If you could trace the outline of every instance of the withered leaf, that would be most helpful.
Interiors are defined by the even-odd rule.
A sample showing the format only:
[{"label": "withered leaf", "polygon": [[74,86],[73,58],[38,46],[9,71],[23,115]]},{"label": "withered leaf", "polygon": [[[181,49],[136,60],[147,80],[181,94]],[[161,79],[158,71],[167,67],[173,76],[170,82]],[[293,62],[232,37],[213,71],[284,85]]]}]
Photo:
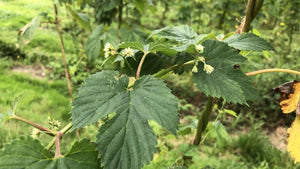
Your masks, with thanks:
[{"label": "withered leaf", "polygon": [[300,116],[298,115],[296,115],[296,117],[292,125],[288,130],[289,138],[288,136],[287,143],[287,150],[290,154],[290,155],[295,161],[295,163],[300,162],[300,146],[299,142],[300,138]]},{"label": "withered leaf", "polygon": [[275,92],[280,93],[281,96],[279,100],[280,100],[280,105],[283,112],[284,113],[290,113],[296,110],[296,113],[300,115],[300,82],[299,82],[295,80],[294,81],[288,82],[281,85],[275,88]]}]

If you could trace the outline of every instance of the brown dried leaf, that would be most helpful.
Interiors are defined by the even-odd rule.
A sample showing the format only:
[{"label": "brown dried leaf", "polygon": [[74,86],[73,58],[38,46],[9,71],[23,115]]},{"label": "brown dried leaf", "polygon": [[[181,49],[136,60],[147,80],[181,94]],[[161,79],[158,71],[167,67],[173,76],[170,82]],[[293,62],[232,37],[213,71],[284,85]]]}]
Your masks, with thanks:
[{"label": "brown dried leaf", "polygon": [[283,112],[284,113],[290,113],[296,110],[296,113],[300,115],[300,82],[299,82],[295,80],[295,81],[288,82],[281,85],[276,88],[275,87],[275,92],[280,93],[281,96],[280,101],[280,105]]}]

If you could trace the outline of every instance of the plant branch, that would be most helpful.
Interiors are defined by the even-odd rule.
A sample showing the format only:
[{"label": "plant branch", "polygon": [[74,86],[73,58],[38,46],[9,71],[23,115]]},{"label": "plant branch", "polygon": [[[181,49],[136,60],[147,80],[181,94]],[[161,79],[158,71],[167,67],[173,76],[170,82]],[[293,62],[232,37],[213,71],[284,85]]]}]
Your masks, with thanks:
[{"label": "plant branch", "polygon": [[60,21],[58,15],[57,7],[56,4],[53,4],[55,13],[55,22],[56,30],[59,36],[60,42],[61,51],[62,55],[62,58],[65,69],[65,74],[67,81],[68,90],[70,98],[70,102],[72,102],[73,101],[72,90],[71,82],[70,77],[68,70],[68,67],[65,54],[64,46],[63,41],[62,34],[60,30]]},{"label": "plant branch", "polygon": [[140,76],[140,72],[144,61],[146,57],[149,52],[145,52],[144,55],[143,55],[141,60],[140,60],[136,74],[136,78],[137,80]]},{"label": "plant branch", "polygon": [[260,74],[264,73],[277,72],[289,73],[299,75],[300,77],[300,72],[298,71],[291,70],[287,69],[279,69],[276,68],[272,69],[264,69],[260,70],[247,73],[246,74],[247,76],[251,76]]},{"label": "plant branch", "polygon": [[[63,63],[65,68],[65,74],[67,82],[68,91],[71,103],[73,102],[72,87],[71,82],[71,78],[69,74],[67,61],[66,60],[65,52],[64,47],[62,35],[62,32],[60,30],[60,21],[58,15],[57,7],[56,4],[52,4],[54,5],[55,16],[55,20],[56,24],[55,23],[57,33],[58,33],[60,41],[60,45],[61,49]],[[76,130],[76,134],[79,141],[80,138],[80,134],[78,130]]]},{"label": "plant branch", "polygon": [[[64,128],[59,131],[60,132],[63,134],[65,134],[68,130],[69,132],[69,128],[70,130],[73,125],[72,124],[72,123],[68,123],[70,124],[67,124]],[[46,147],[47,150],[50,150],[56,142],[56,137],[54,137]]]},{"label": "plant branch", "polygon": [[247,32],[251,29],[250,28],[251,23],[257,15],[263,4],[263,1],[265,0],[248,0],[247,4],[245,17],[243,19],[240,25],[235,32],[236,33],[240,33]]},{"label": "plant branch", "polygon": [[188,61],[180,65],[178,65],[176,64],[168,68],[158,72],[154,74],[154,77],[160,78],[161,77],[168,73],[177,69],[178,68],[189,65],[193,65],[195,62],[195,60],[190,60],[192,61]]},{"label": "plant branch", "polygon": [[62,156],[60,150],[60,140],[63,135],[63,133],[62,132],[58,132],[57,136],[56,137],[55,146],[56,144],[56,150],[55,157],[53,158],[57,158]]},{"label": "plant branch", "polygon": [[201,138],[202,134],[206,128],[207,126],[210,114],[213,108],[214,102],[215,99],[213,97],[209,97],[207,101],[205,109],[203,111],[200,116],[198,120],[197,129],[194,141],[193,142],[194,145],[199,145],[200,141],[201,143]]},{"label": "plant branch", "polygon": [[9,118],[11,119],[15,119],[26,123],[42,131],[51,136],[55,136],[56,134],[56,132],[46,128],[40,125],[26,119],[15,115]]}]

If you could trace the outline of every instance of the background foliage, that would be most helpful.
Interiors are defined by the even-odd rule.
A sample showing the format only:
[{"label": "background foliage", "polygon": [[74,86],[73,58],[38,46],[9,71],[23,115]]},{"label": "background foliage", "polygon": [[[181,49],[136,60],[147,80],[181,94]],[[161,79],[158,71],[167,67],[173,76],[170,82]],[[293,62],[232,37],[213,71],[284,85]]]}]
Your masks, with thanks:
[{"label": "background foliage", "polygon": [[[14,95],[26,88],[34,91],[36,98],[26,107],[21,109],[23,115],[44,125],[48,125],[45,120],[49,113],[65,125],[70,115],[67,91],[64,82],[64,69],[60,56],[59,38],[52,23],[55,18],[52,2],[60,4],[58,10],[68,66],[74,90],[92,73],[105,69],[114,69],[130,74],[130,70],[123,61],[114,62],[117,58],[107,60],[104,56],[104,44],[109,41],[117,50],[119,42],[140,41],[143,49],[147,39],[154,29],[160,29],[170,25],[186,24],[191,26],[197,35],[216,36],[221,39],[229,33],[234,31],[244,15],[246,2],[225,0],[219,1],[202,0],[190,1],[176,1],[156,0],[149,1],[131,0],[86,0],[34,1],[30,2],[22,1],[0,1],[0,7],[0,60],[0,89],[3,94],[0,98],[1,112],[7,112],[10,106],[10,102]],[[278,126],[289,126],[294,119],[294,115],[282,115],[272,88],[292,79],[297,79],[296,75],[287,75],[282,73],[261,75],[250,78],[258,89],[261,100],[249,102],[249,108],[218,102],[213,114],[218,120],[209,124],[209,130],[205,131],[206,139],[201,144],[201,149],[184,144],[180,140],[190,141],[196,127],[195,117],[199,116],[207,97],[199,92],[192,83],[193,75],[182,70],[183,76],[173,75],[164,78],[175,95],[182,100],[179,105],[181,124],[179,130],[179,139],[175,138],[156,124],[150,124],[158,138],[157,152],[154,156],[154,161],[144,168],[166,167],[173,168],[179,167],[202,168],[242,168],[246,166],[250,168],[296,168],[286,153],[280,151],[270,146],[269,138],[262,136],[261,132],[273,133]],[[299,1],[277,1],[265,0],[261,11],[253,23],[251,32],[271,43],[276,52],[258,52],[254,51],[240,53],[249,61],[238,64],[243,72],[247,72],[259,69],[276,67],[300,70],[299,47],[299,5]],[[32,128],[17,122],[7,122],[8,127],[0,129],[0,147],[21,135],[31,133]],[[39,14],[41,18],[32,40],[21,49],[18,43],[17,35],[23,27]],[[19,67],[35,65],[35,71],[43,71],[42,80],[31,79],[32,77],[12,73]],[[162,68],[163,62],[157,59],[148,56],[144,66],[147,71],[142,74],[150,74]],[[191,58],[191,54],[185,53],[180,56],[169,58],[165,52],[158,55],[169,64],[174,63],[183,63],[182,58]],[[80,130],[82,137],[95,135],[99,123]],[[62,151],[67,152],[72,148],[67,143],[69,139],[74,141],[75,134],[66,135],[66,141],[62,143]],[[134,58],[127,59],[136,70],[143,53],[137,53]],[[224,108],[234,110],[235,118],[221,113]],[[152,36],[147,42],[157,41],[158,36]],[[41,135],[41,141],[45,144],[48,137]],[[160,30],[160,37],[166,37],[165,30]],[[161,43],[172,42],[177,39],[166,40],[162,39]],[[227,129],[229,138],[224,135],[223,127]],[[186,38],[184,34],[178,37],[180,41]],[[29,138],[25,138],[18,143],[25,142]],[[198,70],[203,69],[199,63]],[[120,47],[119,52],[126,47]],[[230,44],[230,37],[226,42]],[[92,142],[97,141],[95,137]]]}]

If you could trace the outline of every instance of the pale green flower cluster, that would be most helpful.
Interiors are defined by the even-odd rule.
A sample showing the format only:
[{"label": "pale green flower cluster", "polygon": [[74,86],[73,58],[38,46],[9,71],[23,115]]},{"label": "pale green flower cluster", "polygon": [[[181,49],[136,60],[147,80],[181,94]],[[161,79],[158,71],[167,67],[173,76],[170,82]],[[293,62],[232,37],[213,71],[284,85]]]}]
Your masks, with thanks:
[{"label": "pale green flower cluster", "polygon": [[59,120],[54,120],[52,117],[48,116],[48,124],[50,125],[50,129],[54,129],[54,130],[58,129],[61,125],[61,122],[57,121]]},{"label": "pale green flower cluster", "polygon": [[33,138],[37,138],[40,134],[41,131],[39,129],[35,128],[33,128],[31,135]]},{"label": "pale green flower cluster", "polygon": [[202,53],[204,49],[204,46],[203,46],[199,44],[200,45],[196,45],[196,50],[200,53]]},{"label": "pale green flower cluster", "polygon": [[214,70],[214,69],[211,65],[207,64],[206,65],[205,58],[201,56],[202,57],[198,57],[198,59],[195,63],[194,67],[192,68],[192,72],[197,73],[198,71],[197,64],[198,66],[198,61],[200,61],[204,64],[204,68],[203,69],[207,74],[211,74]]},{"label": "pale green flower cluster", "polygon": [[205,63],[204,65],[204,69],[203,69],[207,74],[211,74],[214,70],[214,68],[212,66]]},{"label": "pale green flower cluster", "polygon": [[104,53],[105,58],[106,58],[112,55],[116,55],[117,53],[114,48],[110,43],[106,43],[104,47],[104,49],[105,55]]},{"label": "pale green flower cluster", "polygon": [[122,53],[122,55],[123,57],[128,56],[133,57],[134,55],[134,51],[129,47],[125,49],[124,50]]}]

